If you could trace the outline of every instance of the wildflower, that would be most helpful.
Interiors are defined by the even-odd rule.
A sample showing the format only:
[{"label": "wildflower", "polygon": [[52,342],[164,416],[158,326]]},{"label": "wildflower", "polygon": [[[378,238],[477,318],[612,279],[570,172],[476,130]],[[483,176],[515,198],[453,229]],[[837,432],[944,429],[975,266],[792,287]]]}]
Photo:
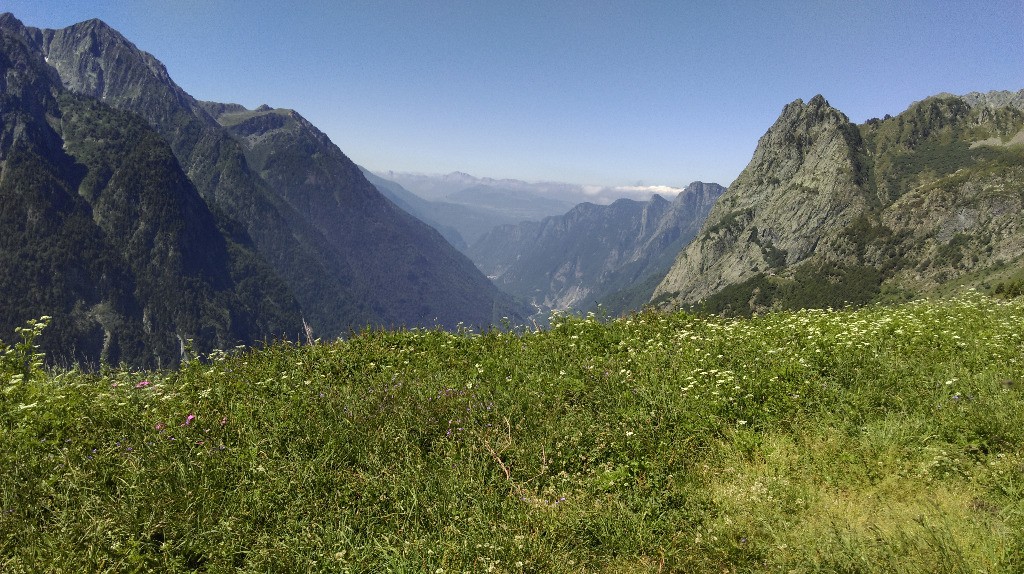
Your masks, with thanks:
[{"label": "wildflower", "polygon": [[160,422],[155,425],[155,430],[160,431],[161,431],[166,428],[166,424],[162,422]]},{"label": "wildflower", "polygon": [[220,421],[220,426],[223,427],[227,425],[228,420],[226,416],[224,416]]},{"label": "wildflower", "polygon": [[196,416],[195,414],[190,414],[186,417],[185,421],[179,426],[189,426],[195,420]]},{"label": "wildflower", "polygon": [[138,383],[133,387],[137,389],[142,388],[149,387],[152,383],[151,382],[147,380],[143,380]]}]

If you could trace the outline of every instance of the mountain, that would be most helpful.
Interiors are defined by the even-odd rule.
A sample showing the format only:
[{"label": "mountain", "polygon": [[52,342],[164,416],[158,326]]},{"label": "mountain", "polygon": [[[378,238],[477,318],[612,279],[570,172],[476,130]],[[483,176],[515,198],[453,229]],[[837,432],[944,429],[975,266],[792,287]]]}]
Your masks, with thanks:
[{"label": "mountain", "polygon": [[174,83],[161,63],[97,19],[58,30],[26,29],[32,44],[68,90],[140,116],[167,141],[187,175],[208,206],[234,222],[250,238],[257,253],[287,285],[317,336],[333,336],[368,325],[421,326],[489,325],[513,305],[442,238],[420,222],[404,214],[379,193],[333,143],[294,112],[262,108],[252,111],[228,104],[198,102]]},{"label": "mountain", "polygon": [[383,197],[351,160],[318,129],[293,110],[275,109],[265,106],[253,111],[235,105],[203,104],[242,146],[248,163],[298,214],[320,231],[353,273],[368,289],[364,297],[377,317],[387,324],[423,326],[442,325],[451,328],[460,323],[487,327],[504,316],[515,315],[515,303],[492,286],[466,256],[456,250],[435,230]]},{"label": "mountain", "polygon": [[480,209],[439,200],[430,200],[422,198],[406,189],[398,183],[383,178],[363,169],[364,176],[385,196],[401,208],[437,230],[451,244],[464,253],[470,240],[474,240],[498,225],[515,222],[512,218],[489,210]]},{"label": "mountain", "polygon": [[539,195],[549,198],[561,200],[569,205],[566,210],[579,202],[572,200],[583,193],[580,185],[554,182],[529,182],[513,179],[498,179],[487,177],[478,177],[462,172],[453,172],[446,174],[426,174],[389,171],[376,175],[399,184],[421,197],[432,200],[445,199],[466,189],[478,187],[501,188],[516,193]]},{"label": "mountain", "polygon": [[[451,230],[456,230],[466,243],[472,245],[485,234],[499,225],[516,224],[525,221],[538,221],[546,217],[566,214],[573,206],[583,203],[607,205],[624,198],[646,201],[659,194],[675,196],[683,189],[660,185],[598,186],[553,182],[529,182],[512,179],[497,179],[473,176],[462,172],[436,175],[388,171],[375,175],[374,183],[387,196],[452,240]],[[465,246],[452,242],[465,252]]]},{"label": "mountain", "polygon": [[[528,220],[539,220],[546,216],[567,212],[574,204],[563,200],[548,198],[528,184],[517,180],[496,180],[488,178],[478,178],[458,172],[440,176],[433,176],[387,172],[391,175],[416,186],[416,192],[410,191],[398,182],[379,175],[366,175],[382,192],[409,212],[437,229],[457,247],[464,252],[469,245],[497,226]],[[496,187],[503,184],[510,187]],[[458,235],[453,242],[454,233]]]},{"label": "mountain", "polygon": [[50,315],[55,318],[40,344],[52,356],[64,361],[152,366],[176,363],[190,338],[199,351],[250,343],[301,329],[298,305],[287,288],[254,252],[250,238],[231,221],[209,209],[162,137],[133,114],[117,111],[95,100],[66,91],[38,49],[38,34],[9,14],[0,15],[0,130],[0,265],[6,271],[0,275],[0,332],[9,332],[27,318]]},{"label": "mountain", "polygon": [[548,197],[542,194],[523,190],[485,185],[474,185],[450,194],[445,198],[448,202],[472,207],[497,213],[517,221],[538,220],[548,216],[561,214],[566,212],[573,207],[574,203]]},{"label": "mountain", "polygon": [[901,114],[856,125],[821,97],[790,103],[760,141],[750,163],[715,206],[697,237],[682,251],[652,298],[664,306],[697,305],[714,312],[744,313],[780,307],[824,306],[908,298],[962,285],[994,290],[997,283],[1019,279],[1024,243],[1021,236],[1024,195],[1024,95],[1024,91],[955,96],[944,94],[916,102]]},{"label": "mountain", "polygon": [[498,227],[473,244],[467,251],[474,262],[503,290],[530,301],[539,310],[589,309],[600,299],[637,284],[648,283],[645,301],[655,286],[647,279],[653,275],[659,279],[668,269],[679,250],[694,236],[716,200],[725,190],[719,185],[694,182],[670,202],[656,195],[646,203],[623,198],[609,205],[580,204],[564,215],[546,218],[539,222],[526,222]]}]

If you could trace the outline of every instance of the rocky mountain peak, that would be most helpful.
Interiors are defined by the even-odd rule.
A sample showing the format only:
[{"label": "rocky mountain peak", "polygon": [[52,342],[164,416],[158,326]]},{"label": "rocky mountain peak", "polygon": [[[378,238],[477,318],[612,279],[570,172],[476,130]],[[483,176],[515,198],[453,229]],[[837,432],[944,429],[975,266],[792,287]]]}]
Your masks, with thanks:
[{"label": "rocky mountain peak", "polygon": [[184,105],[195,114],[203,115],[194,99],[174,83],[163,64],[152,55],[140,49],[120,33],[101,20],[93,19],[57,30],[35,30],[42,51],[49,64],[61,77],[64,87],[74,92],[101,100],[110,105],[130,109],[144,116],[150,111],[166,116],[171,113],[170,109]]},{"label": "rocky mountain peak", "polygon": [[7,29],[25,29],[24,24],[10,12],[5,12],[0,15],[0,28]]},{"label": "rocky mountain peak", "polygon": [[694,198],[698,198],[697,201],[707,201],[712,202],[718,199],[725,191],[724,187],[715,183],[706,183],[699,181],[694,181],[687,185],[673,200],[673,204],[680,204],[694,201]]},{"label": "rocky mountain peak", "polygon": [[716,204],[697,237],[682,252],[655,294],[670,294],[681,301],[692,302],[707,296],[729,284],[742,281],[751,276],[802,261],[835,238],[840,229],[868,208],[866,197],[859,183],[864,167],[861,161],[862,143],[858,128],[841,112],[831,106],[823,96],[817,95],[807,102],[798,99],[786,105],[777,120],[761,139],[749,164]]},{"label": "rocky mountain peak", "polygon": [[970,108],[981,107],[996,109],[1009,107],[1024,110],[1024,89],[1016,92],[1005,90],[996,90],[985,92],[971,92],[961,96],[947,93],[942,93],[937,96],[943,98],[954,97],[962,99]]}]

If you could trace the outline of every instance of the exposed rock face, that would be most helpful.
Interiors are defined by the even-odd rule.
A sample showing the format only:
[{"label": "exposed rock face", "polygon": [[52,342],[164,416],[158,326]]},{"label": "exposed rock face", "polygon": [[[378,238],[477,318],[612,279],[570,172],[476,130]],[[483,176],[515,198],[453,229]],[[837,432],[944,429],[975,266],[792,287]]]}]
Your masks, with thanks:
[{"label": "exposed rock face", "polygon": [[787,105],[778,120],[760,140],[752,160],[713,209],[700,233],[681,254],[654,294],[675,293],[678,300],[692,302],[709,295],[729,284],[740,282],[755,274],[775,270],[801,262],[819,249],[828,248],[845,226],[867,210],[869,203],[858,182],[865,168],[857,152],[861,145],[859,132],[844,114],[833,108],[819,95],[807,103],[797,100]]},{"label": "exposed rock face", "polygon": [[786,106],[780,118],[761,140],[750,164],[720,200],[695,240],[685,249],[655,293],[654,300],[665,305],[691,305],[701,301],[715,311],[744,312],[781,306],[836,305],[927,293],[952,283],[985,287],[1013,276],[1024,254],[1024,243],[1021,239],[1024,178],[1024,91],[932,97],[916,103],[899,115],[854,126],[820,97]]},{"label": "exposed rock face", "polygon": [[693,237],[714,203],[724,190],[720,185],[694,182],[671,203],[657,195],[647,202],[622,199],[606,206],[583,203],[561,216],[549,217],[539,222],[528,222],[497,227],[470,247],[469,253],[474,262],[504,290],[529,300],[541,311],[590,308],[598,299],[667,270],[676,252]]},{"label": "exposed rock face", "polygon": [[[1020,110],[1024,110],[1024,89],[1016,92],[1008,91],[972,92],[959,97],[972,108],[977,107],[1001,108],[1012,107]],[[958,97],[952,94],[944,93],[937,97]]]}]

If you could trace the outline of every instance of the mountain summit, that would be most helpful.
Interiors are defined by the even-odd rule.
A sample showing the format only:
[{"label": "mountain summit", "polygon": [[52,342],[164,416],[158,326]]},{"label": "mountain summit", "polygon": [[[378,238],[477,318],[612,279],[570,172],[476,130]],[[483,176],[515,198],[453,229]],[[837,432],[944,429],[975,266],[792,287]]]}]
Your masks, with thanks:
[{"label": "mountain summit", "polygon": [[900,299],[932,291],[952,282],[983,287],[1011,276],[1024,251],[1020,236],[1024,177],[1024,95],[1024,91],[932,97],[916,103],[899,115],[855,125],[818,95],[806,103],[798,99],[785,107],[777,121],[761,139],[749,164],[716,205],[699,234],[681,254],[653,296],[661,304],[706,305],[710,310],[747,313],[777,307],[842,305],[888,298]]}]

